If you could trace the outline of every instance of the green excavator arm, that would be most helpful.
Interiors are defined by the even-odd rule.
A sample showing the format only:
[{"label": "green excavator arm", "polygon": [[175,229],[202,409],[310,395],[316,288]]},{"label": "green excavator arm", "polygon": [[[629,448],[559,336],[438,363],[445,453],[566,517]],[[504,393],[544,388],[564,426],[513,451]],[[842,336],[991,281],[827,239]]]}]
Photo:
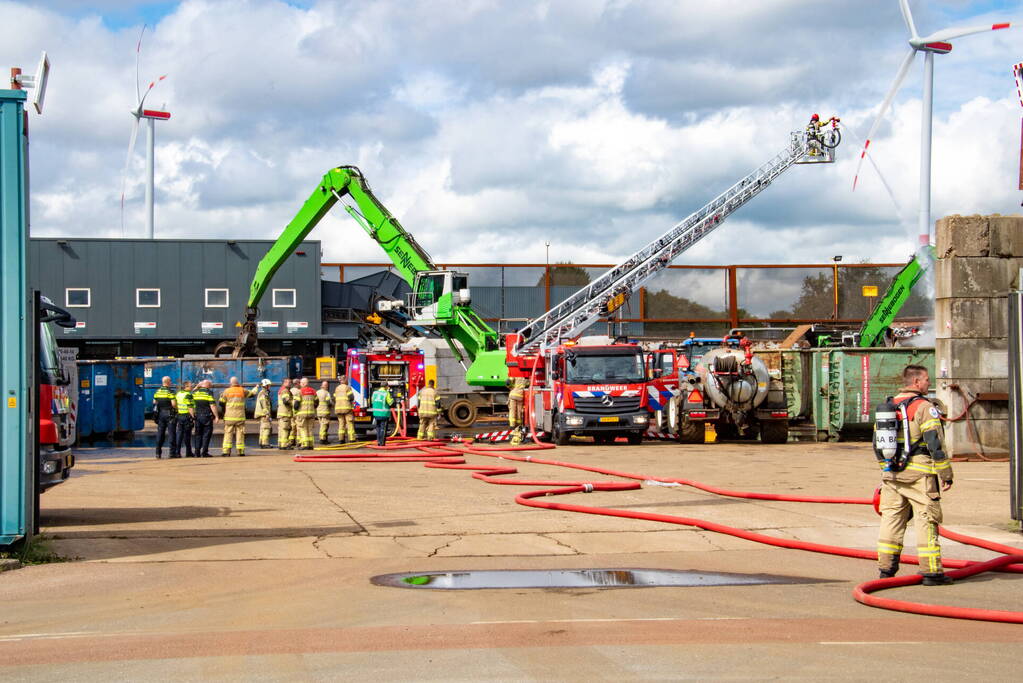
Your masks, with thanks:
[{"label": "green excavator arm", "polygon": [[928,267],[933,267],[936,256],[934,246],[926,246],[921,249],[895,277],[868,317],[864,321],[860,329],[859,346],[865,348],[883,346],[885,333],[901,310],[916,284],[923,276]]},{"label": "green excavator arm", "polygon": [[[344,197],[350,198],[355,205],[344,204],[345,209],[386,253],[401,276],[415,289],[420,280],[417,276],[437,270],[430,256],[413,237],[374,195],[361,171],[353,166],[340,166],[328,171],[295,216],[259,263],[251,284],[245,318],[236,341],[219,344],[214,353],[229,351],[233,357],[265,355],[258,347],[258,331],[256,322],[259,304],[276,272],[332,207]],[[472,364],[467,374],[468,383],[486,386],[503,386],[507,378],[507,369],[503,362],[503,353],[498,354],[498,334],[467,304],[455,304],[443,307],[433,316],[429,326],[437,330],[460,359],[461,353],[453,342],[458,341]]]}]

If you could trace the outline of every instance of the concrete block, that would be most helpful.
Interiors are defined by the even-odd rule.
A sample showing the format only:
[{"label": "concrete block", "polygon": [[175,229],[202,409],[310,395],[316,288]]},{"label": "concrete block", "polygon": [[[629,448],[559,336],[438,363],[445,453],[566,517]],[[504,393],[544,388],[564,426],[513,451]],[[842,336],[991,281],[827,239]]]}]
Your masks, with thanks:
[{"label": "concrete block", "polygon": [[973,454],[981,452],[990,455],[1004,455],[1008,450],[1008,421],[1003,419],[973,419],[971,424],[965,419],[958,422],[945,424],[945,437],[946,447],[952,456]]},{"label": "concrete block", "polygon": [[[964,378],[1003,378],[1007,376],[1007,339],[988,339],[937,339],[935,349],[936,373],[941,376],[942,368],[947,367],[948,379]],[[947,362],[947,366],[943,366],[942,362]]]},{"label": "concrete block", "polygon": [[953,215],[938,220],[936,224],[936,250],[939,258],[946,258],[951,256],[966,257],[987,257],[990,252],[990,236],[988,221],[988,217],[977,215],[967,216]]},{"label": "concrete block", "polygon": [[989,323],[990,336],[994,338],[1008,338],[1008,301],[1007,297],[999,297],[988,299],[989,311],[988,315]]},{"label": "concrete block", "polygon": [[965,391],[967,396],[974,396],[979,393],[987,393],[991,391],[991,384],[992,380],[980,378],[967,378],[945,379],[940,378],[932,382],[937,399],[943,403],[948,417],[955,417],[962,413],[968,399],[963,397],[959,392],[951,389],[951,385],[956,384]]},{"label": "concrete block", "polygon": [[986,420],[1007,420],[1009,416],[1009,406],[1008,401],[977,401],[971,409],[971,414],[975,419]]},{"label": "concrete block", "polygon": [[989,218],[989,228],[990,256],[1005,257],[1023,257],[1023,216],[1016,215],[1012,216],[993,216]]},{"label": "concrete block", "polygon": [[935,286],[936,299],[991,297],[1004,296],[1018,278],[1019,267],[1023,267],[1023,259],[994,258],[986,257],[960,258],[940,258],[936,265]]},{"label": "concrete block", "polygon": [[984,338],[993,336],[990,330],[990,300],[986,298],[952,298],[936,300],[936,338]]}]

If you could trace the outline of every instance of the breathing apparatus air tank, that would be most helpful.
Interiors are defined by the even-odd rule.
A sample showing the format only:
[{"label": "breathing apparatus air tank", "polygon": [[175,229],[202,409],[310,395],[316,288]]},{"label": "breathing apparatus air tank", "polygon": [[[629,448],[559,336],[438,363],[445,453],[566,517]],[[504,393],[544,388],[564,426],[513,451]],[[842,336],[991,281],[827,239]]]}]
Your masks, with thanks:
[{"label": "breathing apparatus air tank", "polygon": [[896,407],[889,398],[883,403],[877,405],[875,409],[874,444],[874,448],[886,461],[890,461],[896,457],[901,446],[899,436],[900,418]]}]

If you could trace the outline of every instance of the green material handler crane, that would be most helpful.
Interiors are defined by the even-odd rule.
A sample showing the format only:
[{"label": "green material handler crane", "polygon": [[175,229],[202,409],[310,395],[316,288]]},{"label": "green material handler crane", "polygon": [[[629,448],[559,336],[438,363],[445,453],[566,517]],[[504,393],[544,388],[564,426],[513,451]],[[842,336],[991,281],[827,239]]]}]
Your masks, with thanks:
[{"label": "green material handler crane", "polygon": [[498,335],[471,307],[466,274],[437,268],[428,254],[375,197],[360,170],[353,166],[341,166],[328,171],[299,211],[259,263],[252,281],[243,324],[236,341],[219,344],[214,353],[230,350],[233,358],[266,355],[258,346],[258,306],[277,270],[334,205],[347,196],[355,205],[344,204],[346,210],[381,247],[394,264],[398,272],[412,287],[413,293],[404,307],[409,317],[407,326],[434,329],[443,337],[457,358],[465,364],[461,347],[471,364],[467,369],[467,382],[479,386],[505,386],[507,375],[504,351],[498,349]]},{"label": "green material handler crane", "polygon": [[923,276],[927,268],[932,267],[935,262],[936,254],[933,246],[926,246],[921,249],[895,277],[871,313],[864,321],[860,330],[858,346],[863,348],[884,346],[886,332],[911,294],[913,288]]}]

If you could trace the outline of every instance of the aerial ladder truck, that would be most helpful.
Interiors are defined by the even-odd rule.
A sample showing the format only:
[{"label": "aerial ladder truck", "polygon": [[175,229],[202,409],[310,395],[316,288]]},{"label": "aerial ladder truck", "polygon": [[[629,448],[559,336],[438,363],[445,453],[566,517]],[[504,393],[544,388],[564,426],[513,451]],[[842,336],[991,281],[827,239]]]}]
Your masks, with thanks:
[{"label": "aerial ladder truck", "polygon": [[[615,344],[593,348],[572,343],[589,327],[621,307],[632,292],[721,225],[727,217],[765,190],[777,177],[796,164],[832,163],[841,136],[834,119],[831,128],[820,132],[794,131],[786,148],[623,262],[611,269],[550,310],[505,338],[505,354],[510,376],[528,379],[530,386],[525,398],[526,423],[563,444],[574,434],[591,435],[599,442],[626,435],[630,442],[638,442],[646,428],[651,405],[643,380],[632,365],[644,366],[642,352],[637,345]],[[699,387],[679,381],[676,391],[700,394]],[[752,374],[752,366],[746,358],[734,372]]]}]

